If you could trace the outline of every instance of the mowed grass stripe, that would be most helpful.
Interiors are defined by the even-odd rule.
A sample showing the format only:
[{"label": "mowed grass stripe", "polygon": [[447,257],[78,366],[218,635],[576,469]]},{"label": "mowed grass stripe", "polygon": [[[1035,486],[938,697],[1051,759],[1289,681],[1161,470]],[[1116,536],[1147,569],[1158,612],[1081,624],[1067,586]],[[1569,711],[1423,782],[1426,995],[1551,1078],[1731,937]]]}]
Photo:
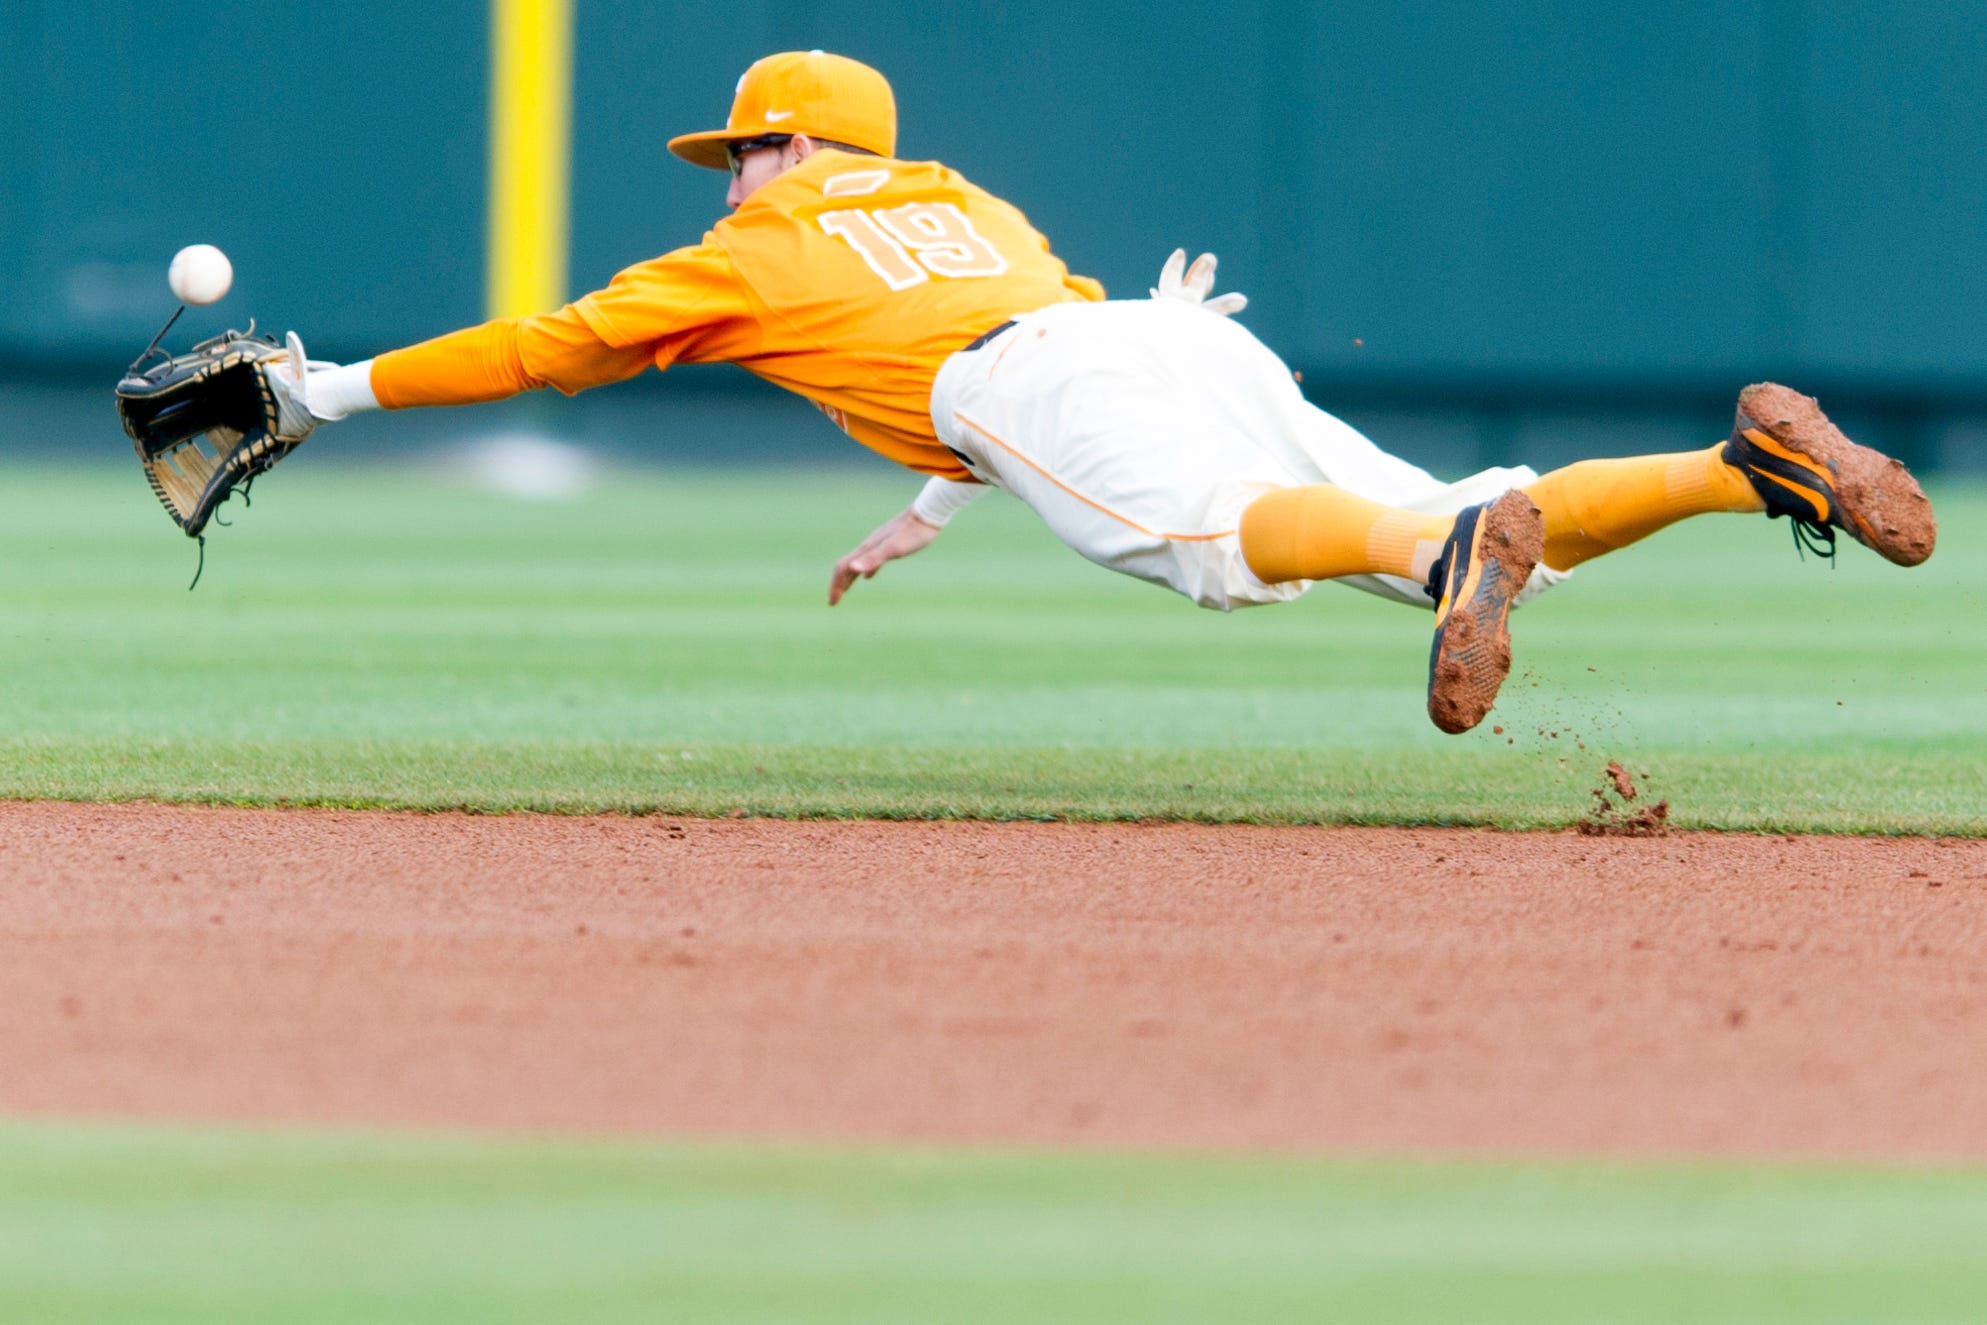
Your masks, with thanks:
[{"label": "mowed grass stripe", "polygon": [[1981,489],[1941,489],[1942,546],[1928,566],[1907,573],[1848,543],[1835,566],[1797,560],[1782,522],[1706,517],[1595,564],[1517,618],[1518,671],[1488,724],[1462,739],[1437,734],[1421,712],[1427,616],[1329,586],[1296,605],[1222,616],[1080,562],[1016,504],[998,496],[966,512],[935,546],[825,608],[827,569],[915,486],[891,474],[628,474],[572,503],[520,503],[418,472],[414,477],[294,463],[210,539],[207,578],[188,595],[193,552],[128,472],[7,470],[18,521],[0,534],[0,670],[8,679],[0,796],[702,813],[1130,817],[1296,822],[1568,824],[1611,757],[1647,773],[1683,825],[1784,830],[1987,832],[1987,696]]},{"label": "mowed grass stripe", "polygon": [[0,1315],[10,1320],[567,1321],[1235,1321],[1329,1319],[1379,1322],[1962,1321],[1987,1297],[1987,1175],[1978,1170],[1458,1163],[635,1144],[15,1125],[0,1129]]},{"label": "mowed grass stripe", "polygon": [[[1484,826],[1516,830],[1563,828],[1592,813],[1601,778],[1596,759],[1538,755],[1522,762],[1523,778],[1512,777],[1513,756],[1471,753],[1434,757],[1324,751],[1046,750],[591,744],[285,743],[201,740],[165,743],[0,739],[8,796],[33,799],[115,800],[484,812],[619,813],[831,819],[1158,820],[1217,823]],[[1874,754],[1793,759],[1783,756],[1714,756],[1652,760],[1660,774],[1640,778],[1644,803],[1667,801],[1672,827],[1734,831],[1978,835],[1987,801],[1987,765]]]}]

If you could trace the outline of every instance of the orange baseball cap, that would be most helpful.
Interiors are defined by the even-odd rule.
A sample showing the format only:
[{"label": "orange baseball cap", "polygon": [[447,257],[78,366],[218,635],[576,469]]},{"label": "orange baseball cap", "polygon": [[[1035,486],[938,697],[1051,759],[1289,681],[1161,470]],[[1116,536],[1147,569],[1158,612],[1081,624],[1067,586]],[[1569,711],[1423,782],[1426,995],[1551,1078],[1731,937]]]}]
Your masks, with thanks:
[{"label": "orange baseball cap", "polygon": [[817,51],[776,53],[758,60],[741,76],[725,129],[683,135],[669,140],[669,151],[697,166],[727,170],[727,144],[773,134],[801,134],[859,147],[886,157],[893,156],[896,143],[896,107],[890,85],[878,71],[852,59]]}]

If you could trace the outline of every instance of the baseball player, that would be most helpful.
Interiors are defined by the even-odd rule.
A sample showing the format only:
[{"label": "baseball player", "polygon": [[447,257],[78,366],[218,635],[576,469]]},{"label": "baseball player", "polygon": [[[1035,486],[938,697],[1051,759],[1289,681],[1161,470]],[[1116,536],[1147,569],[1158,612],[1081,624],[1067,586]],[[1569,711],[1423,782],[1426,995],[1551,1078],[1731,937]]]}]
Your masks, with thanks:
[{"label": "baseball player", "polygon": [[1771,384],[1746,389],[1732,437],[1702,451],[1582,462],[1541,477],[1528,468],[1493,469],[1446,485],[1306,402],[1280,359],[1231,317],[1242,297],[1210,298],[1216,262],[1172,256],[1150,298],[1108,302],[1098,282],[1070,273],[1020,211],[936,162],[897,160],[895,99],[881,73],[848,59],[816,51],[768,55],[743,74],[725,127],[671,139],[669,150],[692,164],[730,172],[730,213],[695,244],[626,268],[605,287],[553,312],[486,323],[344,367],[277,368],[278,385],[321,423],[358,411],[483,402],[550,385],[568,394],[678,362],[730,362],[810,400],[851,438],[929,479],[912,503],[834,565],[829,603],[888,562],[926,548],[958,510],[996,487],[1022,500],[1080,555],[1218,609],[1295,599],[1318,580],[1335,580],[1436,609],[1427,707],[1443,731],[1463,732],[1482,720],[1510,666],[1507,614],[1520,598],[1557,582],[1576,566],[1687,516],[1717,511],[1790,515],[1810,544],[1831,551],[1836,528],[1902,565],[1930,556],[1936,531],[1929,503],[1901,464],[1847,441],[1808,398]]}]

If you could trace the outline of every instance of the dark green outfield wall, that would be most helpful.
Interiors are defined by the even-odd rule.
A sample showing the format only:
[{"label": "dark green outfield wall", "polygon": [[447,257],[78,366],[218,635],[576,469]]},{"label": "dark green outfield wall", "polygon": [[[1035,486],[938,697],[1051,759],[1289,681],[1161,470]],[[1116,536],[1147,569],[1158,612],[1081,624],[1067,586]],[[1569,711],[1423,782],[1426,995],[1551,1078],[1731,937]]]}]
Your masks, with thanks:
[{"label": "dark green outfield wall", "polygon": [[[722,210],[722,180],[666,156],[666,135],[720,123],[742,66],[766,50],[821,44],[879,64],[899,88],[905,155],[942,157],[1023,206],[1075,267],[1136,296],[1173,244],[1217,249],[1262,335],[1317,379],[1369,400],[1564,395],[1595,381],[1651,401],[1772,373],[1925,410],[1977,410],[1987,388],[1987,3],[1692,0],[1629,9],[1576,0],[1179,6],[1100,0],[890,8],[788,0],[669,4],[579,0],[571,252],[574,292],[604,282],[618,266],[695,239]],[[325,353],[355,356],[480,318],[487,46],[481,0],[237,7],[5,0],[0,19],[0,362],[116,365],[137,351],[170,307],[162,269],[180,243],[211,240],[231,251],[241,276],[222,313],[304,330]]]},{"label": "dark green outfield wall", "polygon": [[475,315],[480,300],[486,46],[478,0],[426,0],[403,4],[276,4],[205,6],[124,0],[0,0],[0,99],[5,157],[0,169],[0,354],[129,361],[174,305],[162,276],[173,251],[187,242],[217,242],[237,264],[236,292],[218,310],[352,346]]}]

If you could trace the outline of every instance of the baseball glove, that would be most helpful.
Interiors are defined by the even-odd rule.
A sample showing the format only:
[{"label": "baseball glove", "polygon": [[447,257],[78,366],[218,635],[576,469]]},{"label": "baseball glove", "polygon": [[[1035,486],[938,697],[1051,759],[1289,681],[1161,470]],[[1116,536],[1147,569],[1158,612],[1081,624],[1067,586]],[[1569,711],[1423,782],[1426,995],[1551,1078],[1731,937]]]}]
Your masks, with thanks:
[{"label": "baseball glove", "polygon": [[[117,409],[151,486],[169,515],[191,537],[200,538],[211,517],[236,489],[273,466],[306,438],[316,424],[298,388],[309,365],[298,337],[290,332],[285,346],[255,333],[252,322],[248,333],[231,331],[202,342],[185,354],[169,357],[153,349],[134,364],[116,387]],[[161,361],[145,367],[155,353]]]}]

